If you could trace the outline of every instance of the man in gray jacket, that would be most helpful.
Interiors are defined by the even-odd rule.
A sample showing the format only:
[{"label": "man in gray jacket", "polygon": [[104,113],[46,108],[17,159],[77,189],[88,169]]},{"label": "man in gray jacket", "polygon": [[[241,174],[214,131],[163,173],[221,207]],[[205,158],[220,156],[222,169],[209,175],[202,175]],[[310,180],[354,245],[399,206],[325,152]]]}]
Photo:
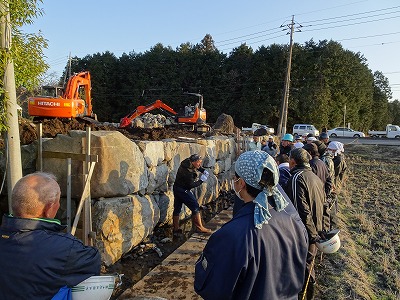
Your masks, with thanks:
[{"label": "man in gray jacket", "polygon": [[[316,243],[320,238],[319,234],[323,231],[323,206],[325,202],[325,196],[324,185],[318,176],[313,173],[309,163],[311,156],[307,151],[301,148],[291,150],[289,164],[292,175],[287,184],[285,190],[298,212],[307,230],[309,241],[308,256],[307,254],[306,281],[301,294],[307,293],[307,299],[313,299],[315,281],[314,260],[317,253]],[[310,273],[310,281],[306,283]],[[304,289],[307,285],[307,290]]]}]

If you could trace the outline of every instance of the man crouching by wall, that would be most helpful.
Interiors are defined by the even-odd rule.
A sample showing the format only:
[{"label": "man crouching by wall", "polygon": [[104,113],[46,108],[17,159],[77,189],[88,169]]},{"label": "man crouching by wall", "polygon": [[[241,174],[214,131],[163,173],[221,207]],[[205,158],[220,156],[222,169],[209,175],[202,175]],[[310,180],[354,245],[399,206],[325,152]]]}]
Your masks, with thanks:
[{"label": "man crouching by wall", "polygon": [[13,215],[4,215],[0,229],[0,270],[0,299],[50,299],[64,286],[71,287],[94,275],[99,275],[101,262],[98,250],[93,247],[86,246],[79,240],[68,233],[63,233],[65,226],[61,225],[59,220],[54,219],[60,206],[60,188],[53,174],[38,172],[23,177],[16,184],[11,195]]}]

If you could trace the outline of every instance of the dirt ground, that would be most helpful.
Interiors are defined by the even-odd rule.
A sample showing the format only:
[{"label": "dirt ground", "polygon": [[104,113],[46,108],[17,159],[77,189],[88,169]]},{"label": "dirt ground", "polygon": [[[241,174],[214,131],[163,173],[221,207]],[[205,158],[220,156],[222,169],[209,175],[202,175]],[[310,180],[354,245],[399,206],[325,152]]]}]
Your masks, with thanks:
[{"label": "dirt ground", "polygon": [[345,145],[346,162],[348,166],[347,179],[343,191],[339,198],[339,222],[341,247],[337,253],[317,258],[315,267],[317,275],[317,299],[400,299],[400,227],[399,223],[400,213],[400,147],[396,146],[368,145],[358,145]]},{"label": "dirt ground", "polygon": [[[109,131],[118,131],[133,140],[154,140],[156,141],[171,138],[185,137],[196,138],[201,137],[201,134],[177,127],[161,128],[134,128],[120,129],[110,125],[95,124],[74,119],[70,120],[62,119],[44,119],[42,122],[43,137],[48,138],[53,138],[58,134],[66,134],[71,130],[86,130],[86,127],[90,127],[92,131],[104,130]],[[37,131],[35,123],[32,122],[26,119],[21,119],[20,124],[20,136],[21,144],[25,145],[37,140]]]}]

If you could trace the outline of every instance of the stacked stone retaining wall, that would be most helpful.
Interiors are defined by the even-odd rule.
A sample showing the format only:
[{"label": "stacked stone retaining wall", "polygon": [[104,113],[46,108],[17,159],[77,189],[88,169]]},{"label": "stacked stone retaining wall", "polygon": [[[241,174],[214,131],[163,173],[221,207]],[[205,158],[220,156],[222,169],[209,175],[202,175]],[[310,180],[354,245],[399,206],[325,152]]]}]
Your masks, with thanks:
[{"label": "stacked stone retaining wall", "polygon": [[[236,157],[236,145],[233,137],[212,137],[204,139],[169,139],[161,141],[132,141],[117,131],[93,131],[91,135],[91,154],[98,156],[98,161],[95,166],[91,180],[91,188],[93,229],[96,233],[95,245],[101,250],[103,262],[107,265],[113,264],[152,233],[155,227],[172,223],[173,199],[172,188],[178,168],[182,160],[195,153],[200,154],[203,158],[203,167],[209,170],[210,175],[207,181],[194,190],[200,205],[209,203],[217,199],[221,190],[227,190],[231,173],[231,167]],[[84,139],[86,135],[86,131],[70,131],[68,135],[59,135],[55,138],[43,140],[43,151],[76,153],[80,154],[85,152]],[[67,192],[67,159],[43,158],[43,171],[50,172],[56,175],[61,188],[62,196],[62,203],[58,218],[65,219],[65,199]],[[83,161],[72,161],[71,171],[72,175],[71,191],[73,198],[79,200],[83,190]],[[37,143],[22,146],[23,173],[27,174],[36,171],[37,157]],[[181,218],[190,217],[190,210],[183,208]]]}]

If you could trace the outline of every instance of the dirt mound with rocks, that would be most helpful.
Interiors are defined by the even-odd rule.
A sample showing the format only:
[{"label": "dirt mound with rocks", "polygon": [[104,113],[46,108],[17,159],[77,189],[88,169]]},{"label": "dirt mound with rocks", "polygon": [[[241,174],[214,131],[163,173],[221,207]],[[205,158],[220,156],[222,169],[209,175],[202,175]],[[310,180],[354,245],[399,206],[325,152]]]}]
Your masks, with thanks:
[{"label": "dirt mound with rocks", "polygon": [[[201,137],[201,133],[192,132],[183,128],[177,127],[153,128],[130,128],[120,129],[112,125],[106,125],[99,123],[97,124],[88,122],[83,120],[71,119],[72,120],[64,119],[59,119],[46,119],[41,121],[42,125],[42,136],[46,138],[54,138],[58,134],[66,134],[71,130],[86,130],[87,127],[90,127],[92,131],[106,130],[107,131],[119,131],[130,139],[135,140],[155,140],[155,141],[164,139],[184,137],[197,138]],[[38,139],[37,124],[27,119],[20,119],[20,136],[21,144],[25,145],[33,142]]]}]

